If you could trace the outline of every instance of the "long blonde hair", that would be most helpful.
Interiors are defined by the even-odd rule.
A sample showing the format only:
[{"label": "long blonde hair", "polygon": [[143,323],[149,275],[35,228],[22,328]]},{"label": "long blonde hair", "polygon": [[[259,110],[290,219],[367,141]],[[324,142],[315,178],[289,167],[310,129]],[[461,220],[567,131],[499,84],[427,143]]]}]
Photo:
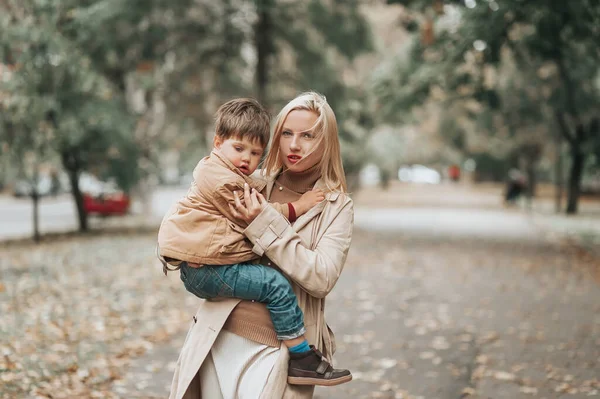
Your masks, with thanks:
[{"label": "long blonde hair", "polygon": [[283,167],[280,157],[279,146],[284,123],[289,113],[295,110],[304,110],[316,113],[318,118],[313,128],[317,141],[310,151],[314,152],[323,142],[324,150],[320,163],[321,177],[329,191],[347,192],[347,188],[345,174],[343,168],[336,116],[323,95],[314,92],[304,92],[286,104],[276,117],[275,124],[270,150],[263,163],[263,173],[267,176],[275,176]]}]

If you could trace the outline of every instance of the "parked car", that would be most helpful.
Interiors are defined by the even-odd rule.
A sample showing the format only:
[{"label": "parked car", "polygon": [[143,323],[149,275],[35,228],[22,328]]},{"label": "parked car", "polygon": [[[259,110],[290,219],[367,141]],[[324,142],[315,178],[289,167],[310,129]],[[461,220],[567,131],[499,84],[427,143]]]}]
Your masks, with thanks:
[{"label": "parked car", "polygon": [[398,179],[403,182],[417,183],[432,184],[439,184],[441,181],[441,174],[434,169],[427,167],[423,165],[416,164],[411,166],[405,167],[401,167],[398,172]]},{"label": "parked car", "polygon": [[[16,197],[28,197],[32,195],[34,189],[34,185],[31,181],[27,180],[20,180],[15,183],[13,191],[13,195]],[[50,195],[52,191],[52,181],[49,176],[42,175],[38,179],[35,189],[37,193],[40,197]]]},{"label": "parked car", "polygon": [[[36,188],[37,192],[40,197],[51,195],[56,195],[70,192],[70,184],[68,176],[65,172],[48,172],[44,171],[39,174]],[[28,197],[32,195],[33,185],[31,181],[24,179],[16,181],[13,187],[13,195],[17,197]]]},{"label": "parked car", "polygon": [[359,178],[361,186],[367,187],[368,186],[374,186],[380,184],[381,177],[381,173],[379,167],[372,163],[364,166],[361,170],[359,174]]},{"label": "parked car", "polygon": [[84,208],[87,214],[95,214],[103,216],[114,215],[125,215],[129,210],[131,202],[130,197],[125,193],[113,182],[102,181],[88,173],[82,173],[79,180],[79,187],[83,195]]},{"label": "parked car", "polygon": [[96,196],[86,193],[83,194],[83,201],[84,209],[87,214],[96,214],[101,216],[118,215],[125,215],[129,210],[131,203],[130,197],[126,194],[122,192],[116,192],[118,193],[107,194],[103,194]]}]

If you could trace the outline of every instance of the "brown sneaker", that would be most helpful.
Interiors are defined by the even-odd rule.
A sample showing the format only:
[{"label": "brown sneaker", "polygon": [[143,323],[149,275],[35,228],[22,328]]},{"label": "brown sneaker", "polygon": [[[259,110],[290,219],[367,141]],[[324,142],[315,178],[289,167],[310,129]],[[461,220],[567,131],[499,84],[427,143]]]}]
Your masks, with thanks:
[{"label": "brown sneaker", "polygon": [[352,376],[349,370],[338,369],[334,369],[321,353],[311,344],[311,350],[304,353],[290,353],[290,358],[288,368],[288,383],[292,385],[308,385],[331,386],[338,385],[352,380]]}]

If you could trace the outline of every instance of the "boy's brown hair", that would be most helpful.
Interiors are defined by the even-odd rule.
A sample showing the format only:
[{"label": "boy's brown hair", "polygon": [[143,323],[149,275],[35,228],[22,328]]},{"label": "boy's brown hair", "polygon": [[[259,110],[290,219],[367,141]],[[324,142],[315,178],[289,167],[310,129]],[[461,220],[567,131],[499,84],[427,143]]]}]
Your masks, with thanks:
[{"label": "boy's brown hair", "polygon": [[262,105],[254,99],[248,98],[238,98],[229,101],[220,106],[216,113],[215,119],[216,127],[216,135],[224,140],[231,138],[246,138],[253,142],[258,141],[264,148],[268,144],[270,136],[270,115]]}]

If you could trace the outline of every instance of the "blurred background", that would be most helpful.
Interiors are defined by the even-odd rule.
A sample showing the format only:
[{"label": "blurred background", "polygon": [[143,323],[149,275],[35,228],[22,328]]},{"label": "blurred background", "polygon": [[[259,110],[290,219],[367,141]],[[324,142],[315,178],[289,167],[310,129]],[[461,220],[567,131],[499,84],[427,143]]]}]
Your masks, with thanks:
[{"label": "blurred background", "polygon": [[[171,203],[186,192],[194,165],[211,150],[214,112],[225,100],[241,96],[257,97],[274,115],[298,93],[312,89],[325,95],[338,117],[344,166],[356,207],[357,244],[330,307],[337,309],[333,321],[342,327],[340,355],[350,362],[371,351],[370,364],[355,364],[357,386],[321,392],[324,397],[456,398],[481,394],[485,397],[560,397],[564,394],[598,395],[599,340],[598,298],[600,231],[600,7],[599,1],[487,0],[0,0],[0,291],[4,361],[0,361],[1,397],[114,397],[147,390],[146,398],[167,388],[169,377],[155,378],[159,370],[171,371],[179,340],[161,360],[141,360],[139,373],[126,376],[132,359],[181,336],[196,300],[184,294],[173,276],[167,286],[157,273],[144,288],[130,278],[146,281],[157,225]],[[494,362],[481,345],[511,341],[507,337],[541,345],[534,351],[523,350],[506,364]],[[367,326],[374,319],[383,330],[407,338],[398,350],[415,356],[390,356],[377,329]],[[453,366],[409,337],[425,337],[445,326],[451,329],[422,342],[441,351],[455,349]],[[514,295],[515,291],[526,308],[517,321],[496,317]],[[364,268],[364,258],[387,265],[388,292]],[[458,317],[475,302],[491,311],[483,314],[472,308],[471,316],[498,322],[484,326]],[[359,329],[342,310],[358,298],[359,302]],[[388,309],[368,300],[370,287],[378,287]],[[548,370],[547,346],[565,356]],[[571,360],[585,350],[587,368],[574,370]],[[175,311],[166,303],[174,296],[188,307]],[[530,275],[541,264],[553,277]],[[423,301],[417,317],[407,317],[421,297]],[[430,368],[445,366],[449,382]],[[524,325],[532,314],[541,315],[540,323]],[[146,265],[144,271],[132,275],[131,266]],[[544,327],[553,342],[542,345]],[[567,302],[578,308],[574,314],[562,307]],[[87,322],[88,311],[95,315],[95,325]],[[580,337],[575,349],[570,346],[572,336]],[[473,280],[452,280],[473,273]],[[143,329],[131,331],[133,321]],[[40,359],[41,346],[49,357]]]},{"label": "blurred background", "polygon": [[593,1],[574,4],[488,0],[340,1],[158,1],[22,1],[2,0],[0,54],[0,145],[1,153],[0,186],[5,194],[31,198],[36,206],[41,197],[71,192],[80,231],[89,228],[84,195],[97,196],[121,191],[148,211],[153,190],[161,186],[188,185],[195,162],[210,151],[214,112],[221,103],[235,96],[255,96],[274,114],[301,90],[315,90],[325,95],[339,118],[345,169],[354,191],[359,187],[361,170],[368,180],[416,180],[431,183],[468,178],[470,182],[522,181],[522,193],[534,198],[539,184],[554,184],[555,210],[575,214],[582,194],[600,193],[600,158],[598,9]]}]

